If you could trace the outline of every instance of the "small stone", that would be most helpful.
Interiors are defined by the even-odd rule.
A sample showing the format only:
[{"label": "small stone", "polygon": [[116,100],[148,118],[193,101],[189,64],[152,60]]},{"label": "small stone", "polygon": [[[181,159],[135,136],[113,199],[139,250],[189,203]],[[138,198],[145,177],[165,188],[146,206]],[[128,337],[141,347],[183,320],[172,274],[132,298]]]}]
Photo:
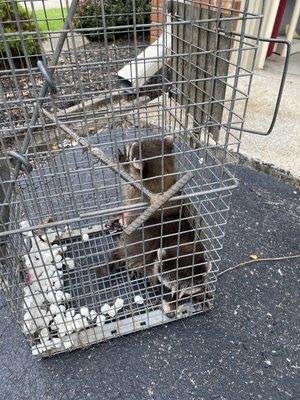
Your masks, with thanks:
[{"label": "small stone", "polygon": [[40,338],[44,340],[48,340],[49,338],[49,332],[47,328],[43,328],[42,330],[41,328],[40,335],[39,333]]},{"label": "small stone", "polygon": [[264,361],[266,365],[271,366],[271,361],[270,360],[266,360]]},{"label": "small stone", "polygon": [[72,340],[69,338],[67,340],[63,340],[63,345],[65,349],[69,349],[74,345]]},{"label": "small stone", "polygon": [[102,313],[107,315],[110,310],[111,310],[111,306],[107,303],[106,303],[101,307],[101,311]]},{"label": "small stone", "polygon": [[98,315],[96,319],[96,325],[98,326],[102,326],[105,322],[106,319],[104,315],[100,314],[102,315]]},{"label": "small stone", "polygon": [[58,315],[55,315],[54,320],[53,320],[55,324],[61,324],[64,320],[64,315],[60,314],[56,314]]},{"label": "small stone", "polygon": [[52,277],[56,272],[56,267],[53,265],[51,264],[46,267],[47,273],[44,275],[48,275],[48,277]]},{"label": "small stone", "polygon": [[75,328],[75,330],[79,331],[80,330],[88,326],[89,326],[89,324],[87,318],[82,316],[81,314],[77,314],[73,317]]},{"label": "small stone", "polygon": [[66,267],[70,270],[73,270],[75,267],[75,263],[73,259],[69,258],[65,258],[63,261],[63,264],[67,266]]},{"label": "small stone", "polygon": [[50,244],[54,242],[57,236],[56,232],[53,232],[55,231],[49,229],[46,233],[47,234],[42,235],[41,238],[44,242],[48,243],[49,242]]},{"label": "small stone", "polygon": [[85,232],[82,236],[82,241],[85,242],[89,241],[89,235],[86,233]]},{"label": "small stone", "polygon": [[70,320],[68,319],[73,320],[71,319],[75,316],[76,312],[74,309],[68,309],[65,314],[67,319]]},{"label": "small stone", "polygon": [[53,347],[57,348],[61,346],[62,345],[62,341],[61,338],[54,338],[52,339]]},{"label": "small stone", "polygon": [[90,313],[88,308],[86,307],[81,307],[79,311],[82,316],[89,317]]},{"label": "small stone", "polygon": [[109,309],[107,313],[111,318],[115,317],[116,313],[116,311],[114,307],[111,307],[110,310]]},{"label": "small stone", "polygon": [[116,310],[118,311],[119,310],[123,308],[124,304],[124,300],[121,298],[117,298],[115,301],[114,305]]},{"label": "small stone", "polygon": [[72,297],[70,293],[66,292],[65,293],[65,297],[66,301],[69,301],[71,298]]},{"label": "small stone", "polygon": [[43,257],[43,261],[46,266],[50,264],[51,264],[52,260],[53,262],[53,257],[50,251],[45,251],[42,253]]},{"label": "small stone", "polygon": [[63,300],[63,292],[59,290],[56,292],[51,291],[46,294],[46,299],[50,302],[48,303],[55,304],[55,303],[57,304],[61,303]]},{"label": "small stone", "polygon": [[31,349],[33,357],[34,356],[36,356],[40,354],[39,348],[37,344],[35,347],[34,345]]},{"label": "small stone", "polygon": [[139,305],[140,305],[144,304],[144,300],[142,296],[138,295],[137,294],[134,298],[134,302]]},{"label": "small stone", "polygon": [[96,311],[95,310],[91,310],[90,313],[91,314],[87,317],[91,320],[94,320],[98,315]]},{"label": "small stone", "polygon": [[64,305],[60,305],[59,308],[61,313],[64,313],[66,311],[66,307]]},{"label": "small stone", "polygon": [[59,306],[55,304],[51,304],[49,308],[50,312],[54,315],[62,313],[61,312],[60,308]]},{"label": "small stone", "polygon": [[26,229],[26,228],[30,227],[29,221],[27,220],[22,221],[20,222],[20,226],[22,229]]},{"label": "small stone", "polygon": [[60,279],[58,279],[58,280],[54,282],[53,287],[54,290],[58,290],[62,288],[63,286],[63,281]]}]

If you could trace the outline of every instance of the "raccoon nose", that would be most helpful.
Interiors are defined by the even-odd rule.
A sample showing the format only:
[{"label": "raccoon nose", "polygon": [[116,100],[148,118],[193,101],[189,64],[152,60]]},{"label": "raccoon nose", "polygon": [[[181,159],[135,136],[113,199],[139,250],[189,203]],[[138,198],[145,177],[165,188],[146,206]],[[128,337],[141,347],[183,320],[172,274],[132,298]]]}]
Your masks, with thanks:
[{"label": "raccoon nose", "polygon": [[175,311],[171,311],[171,312],[166,313],[166,316],[169,318],[174,318],[176,316],[176,312]]}]

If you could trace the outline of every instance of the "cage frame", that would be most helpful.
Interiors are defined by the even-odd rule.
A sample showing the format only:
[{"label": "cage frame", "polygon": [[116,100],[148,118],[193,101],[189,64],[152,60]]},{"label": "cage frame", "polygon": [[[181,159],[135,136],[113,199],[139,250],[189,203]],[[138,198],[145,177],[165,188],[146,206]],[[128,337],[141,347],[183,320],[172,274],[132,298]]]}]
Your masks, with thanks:
[{"label": "cage frame", "polygon": [[[52,32],[48,29],[46,33],[51,43],[50,57],[46,58],[39,29],[36,34],[42,49],[42,56],[33,70],[29,69],[30,62],[25,50],[26,73],[32,81],[39,73],[42,78],[41,87],[35,86],[36,93],[28,100],[33,110],[27,111],[21,96],[17,75],[20,70],[13,65],[13,58],[7,43],[9,36],[0,22],[0,32],[10,67],[1,74],[11,78],[15,87],[14,100],[10,101],[3,87],[0,87],[7,113],[20,104],[26,120],[10,128],[3,125],[4,136],[1,140],[2,154],[0,162],[13,175],[8,178],[1,174],[1,263],[2,280],[10,307],[24,331],[24,312],[37,312],[36,318],[29,314],[32,320],[51,318],[51,325],[56,324],[54,314],[49,317],[50,304],[67,306],[67,310],[56,313],[65,316],[68,311],[71,318],[60,321],[63,327],[71,326],[67,334],[55,336],[43,321],[27,339],[32,346],[33,355],[44,357],[88,345],[206,311],[211,305],[206,306],[207,293],[212,295],[208,302],[213,301],[222,246],[229,209],[231,192],[239,185],[233,170],[237,159],[231,147],[238,152],[245,119],[245,112],[250,92],[255,57],[259,41],[270,39],[246,35],[246,21],[262,20],[262,15],[249,11],[249,0],[245,0],[244,10],[227,9],[220,1],[202,1],[196,0],[164,1],[163,21],[140,24],[136,22],[136,0],[131,0],[133,24],[110,28],[105,25],[107,16],[102,2],[102,27],[90,31],[103,33],[104,53],[109,54],[108,36],[115,29],[129,31],[134,58],[108,60],[107,89],[96,90],[96,96],[84,90],[80,69],[102,67],[106,61],[87,61],[88,51],[83,39],[84,62],[78,60],[74,40],[76,32],[85,30],[73,26],[79,0],[72,0],[67,6],[67,12],[54,49],[52,45]],[[176,202],[186,203],[190,214],[181,218],[191,219],[190,230],[194,232],[194,250],[197,241],[208,242],[202,252],[214,266],[207,273],[209,280],[204,282],[204,298],[202,308],[196,309],[192,305],[193,283],[191,289],[190,302],[184,312],[169,319],[161,308],[150,303],[137,308],[129,298],[128,292],[138,293],[135,288],[123,293],[129,308],[119,318],[116,314],[109,322],[99,323],[80,313],[83,296],[79,291],[80,284],[85,285],[85,280],[73,283],[79,297],[73,296],[69,304],[66,297],[59,304],[54,293],[55,303],[47,299],[49,293],[42,290],[34,292],[20,278],[20,270],[26,259],[37,274],[30,253],[33,247],[40,256],[46,283],[51,281],[48,270],[52,263],[57,264],[54,253],[64,262],[68,257],[69,250],[63,250],[67,241],[77,249],[77,239],[90,234],[87,246],[77,251],[80,262],[97,246],[97,240],[104,240],[103,247],[94,254],[96,258],[104,254],[120,233],[109,231],[105,224],[108,218],[124,212],[136,212],[139,219],[147,206],[149,219],[158,209],[162,212]],[[168,193],[164,192],[153,209],[146,199],[154,195],[144,186],[142,177],[138,180],[126,175],[114,156],[120,142],[125,145],[137,139],[140,144],[143,139],[164,138],[167,133],[175,138],[174,157],[183,170],[175,170],[179,178]],[[99,199],[85,212],[77,211],[76,198],[81,199],[89,190],[82,185],[82,170],[88,170],[92,196],[103,190],[106,198],[107,171],[113,168],[117,176],[111,185],[118,199],[110,207],[107,201],[104,208],[99,207]],[[66,108],[59,108],[63,97],[60,92],[62,88],[61,81],[57,86],[56,73],[73,67],[78,80],[79,103]],[[208,37],[226,40],[229,47],[221,50],[217,45],[208,50],[200,45],[192,52],[193,45],[178,34],[181,27],[188,27],[193,32],[205,31]],[[138,30],[151,27],[163,30],[157,45],[159,55],[146,58],[145,53],[139,58]],[[41,221],[45,213],[38,201],[45,201],[51,209],[59,196],[64,200],[68,193],[59,192],[61,174],[73,197],[70,211],[67,204],[62,206],[63,219]],[[136,75],[141,59],[144,64],[153,60],[162,65],[162,83],[140,85]],[[102,141],[97,131],[93,138],[95,145],[85,138],[82,126],[79,135],[75,128],[78,118],[81,124],[102,119],[109,121],[111,125],[107,130],[108,138]],[[43,164],[52,155],[49,144],[40,152],[35,141],[38,132],[46,142],[49,138],[48,127],[54,128],[56,143],[63,143],[61,132],[76,143],[68,149],[62,144],[48,166]],[[100,293],[112,302],[117,296],[108,297],[105,281],[112,292],[133,284],[126,269],[104,279]],[[179,18],[172,8],[180,3],[196,10],[196,3],[206,10],[207,19]],[[140,200],[130,205],[124,205],[121,198],[122,178],[142,191]],[[225,75],[220,72],[213,74],[192,62],[192,58],[204,56],[226,64]],[[132,127],[122,132],[118,143],[117,120],[127,115],[129,106],[133,115]],[[271,133],[277,117],[289,61],[287,56],[271,126],[267,133]],[[146,284],[146,277],[135,279],[134,284],[145,294],[146,302],[154,296],[163,303],[164,295],[152,295]],[[162,95],[152,104],[146,99],[144,107],[142,89],[160,87]],[[30,216],[30,200],[41,215],[31,223],[20,226],[21,215]],[[242,54],[250,50],[254,54],[252,66],[249,70],[241,66]],[[94,282],[90,272],[85,272],[81,263],[78,272],[90,282],[89,297],[98,297],[91,291]],[[40,197],[37,187],[47,191],[47,180],[53,174],[53,192]],[[223,29],[221,23],[242,23],[240,32]],[[115,77],[110,69],[121,64],[132,72],[129,76],[124,71]],[[217,98],[213,95],[218,84],[225,87],[230,93]],[[175,66],[179,59],[189,64],[187,76]],[[67,41],[66,57],[71,58],[68,66],[58,64]],[[168,36],[182,42],[182,51],[175,52]],[[69,290],[72,284],[67,260],[61,276],[70,279]],[[149,123],[151,106],[158,115],[157,124]],[[15,142],[13,146],[7,146],[5,135],[12,131]],[[38,27],[34,0],[26,0],[33,10],[33,20]],[[97,318],[102,315],[100,300],[93,299],[91,304],[98,307]],[[238,79],[248,79],[245,90],[238,89]],[[51,345],[40,336],[43,329],[48,330]],[[34,296],[39,292],[43,298],[43,312]],[[34,300],[30,307],[26,306],[26,295],[20,294],[20,289]],[[221,56],[222,51],[238,55],[236,60]],[[198,108],[206,118],[200,122],[193,110]],[[191,78],[191,68],[197,66],[200,77]],[[82,147],[87,151],[87,160],[82,160],[78,155]],[[119,97],[125,95],[130,99],[123,109]],[[96,156],[105,162],[95,167],[91,160]],[[111,156],[107,158],[101,146],[111,147]],[[47,265],[42,253],[50,252],[52,259]],[[144,230],[145,218],[132,228]],[[192,100],[188,89],[194,86],[198,90]],[[217,117],[211,110],[221,106],[221,117]],[[96,172],[104,178],[99,182],[91,176]],[[236,111],[235,106],[238,101],[244,104],[241,111]],[[172,70],[173,78],[166,78],[167,67]],[[48,233],[56,233],[55,241],[50,242]],[[72,174],[78,189],[71,189]],[[79,200],[78,210],[84,209],[84,200]],[[3,244],[9,248],[8,256],[2,252]],[[14,13],[18,15],[17,2],[13,1]],[[106,102],[106,106],[97,110],[95,106]],[[25,40],[22,32],[21,45],[25,49]],[[29,197],[33,188],[37,198]],[[116,89],[111,86],[116,82],[121,85]],[[290,43],[282,40],[287,46],[289,54]],[[145,261],[145,245],[143,241],[143,256]],[[177,251],[177,282],[178,278],[178,255]],[[37,275],[35,281],[42,287]],[[18,32],[22,31],[18,19]],[[219,132],[223,132],[223,138],[219,139]],[[7,208],[11,213],[7,221]],[[3,265],[3,261],[8,263],[8,269]],[[90,220],[97,222],[90,227]],[[248,130],[259,135],[264,133]],[[124,85],[127,77],[132,79]],[[222,122],[227,111],[227,120]],[[161,216],[161,224],[166,223]],[[199,89],[202,97],[199,101]]]}]

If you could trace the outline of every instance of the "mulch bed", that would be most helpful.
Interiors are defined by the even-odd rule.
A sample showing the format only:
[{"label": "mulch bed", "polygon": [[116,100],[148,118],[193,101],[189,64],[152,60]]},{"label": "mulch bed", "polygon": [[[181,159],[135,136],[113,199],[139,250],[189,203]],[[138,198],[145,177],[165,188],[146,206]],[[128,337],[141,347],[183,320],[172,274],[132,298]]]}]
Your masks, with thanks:
[{"label": "mulch bed", "polygon": [[[126,38],[117,38],[105,47],[104,42],[91,42],[77,48],[63,51],[59,60],[55,74],[55,80],[58,90],[58,94],[55,100],[56,107],[63,109],[79,103],[84,99],[89,99],[107,92],[109,102],[109,91],[118,87],[119,83],[115,77],[118,71],[150,44],[145,38],[139,38],[136,47]],[[13,76],[10,72],[1,76],[1,81],[3,89],[3,100],[0,107],[0,128],[4,129],[3,137],[11,137],[13,127],[27,127],[30,119],[33,107],[43,82],[40,74],[37,68],[20,70]],[[154,98],[160,95],[160,90],[154,85],[153,89],[147,88],[141,90],[142,94]],[[158,74],[148,82],[156,84],[161,81]]]}]

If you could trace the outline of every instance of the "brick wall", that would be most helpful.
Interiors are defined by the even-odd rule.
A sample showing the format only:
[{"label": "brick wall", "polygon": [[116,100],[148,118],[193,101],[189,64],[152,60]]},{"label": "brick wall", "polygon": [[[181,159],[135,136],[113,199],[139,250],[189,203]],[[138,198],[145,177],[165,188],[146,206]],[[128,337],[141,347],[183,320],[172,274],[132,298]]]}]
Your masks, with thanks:
[{"label": "brick wall", "polygon": [[[206,8],[209,6],[220,6],[228,9],[228,13],[232,14],[232,10],[239,10],[241,5],[241,0],[194,0],[194,7],[197,3],[201,7]],[[164,0],[151,0],[151,8],[152,6],[151,15],[151,22],[156,23],[163,23],[163,10]],[[150,33],[150,43],[153,43],[162,32],[162,28],[158,26],[152,26]],[[191,3],[192,5],[192,0]],[[224,12],[225,14],[225,9]]]},{"label": "brick wall", "polygon": [[[164,0],[151,0],[151,8],[152,6],[151,13],[151,22],[155,23],[164,21],[163,20],[163,10]],[[152,26],[150,32],[150,43],[153,43],[161,33],[162,31],[161,27],[156,26]]]}]

